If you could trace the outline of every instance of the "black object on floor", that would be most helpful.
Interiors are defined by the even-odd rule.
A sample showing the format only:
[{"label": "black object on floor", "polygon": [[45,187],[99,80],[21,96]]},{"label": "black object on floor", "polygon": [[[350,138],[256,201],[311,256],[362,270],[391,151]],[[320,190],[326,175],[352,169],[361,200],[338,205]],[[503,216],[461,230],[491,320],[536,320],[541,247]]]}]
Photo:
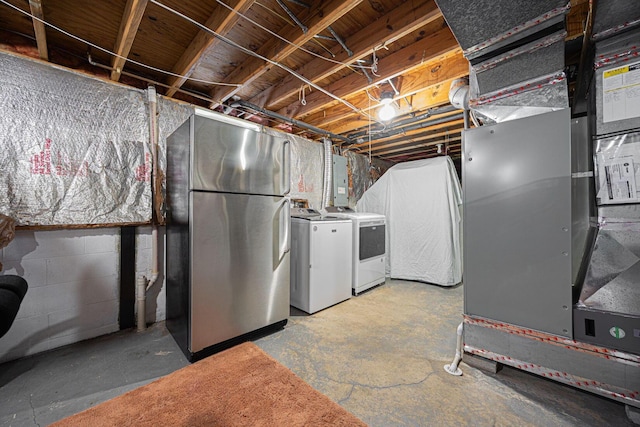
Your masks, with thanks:
[{"label": "black object on floor", "polygon": [[0,276],[0,337],[4,336],[9,330],[15,319],[28,288],[27,281],[18,276],[12,275]]}]

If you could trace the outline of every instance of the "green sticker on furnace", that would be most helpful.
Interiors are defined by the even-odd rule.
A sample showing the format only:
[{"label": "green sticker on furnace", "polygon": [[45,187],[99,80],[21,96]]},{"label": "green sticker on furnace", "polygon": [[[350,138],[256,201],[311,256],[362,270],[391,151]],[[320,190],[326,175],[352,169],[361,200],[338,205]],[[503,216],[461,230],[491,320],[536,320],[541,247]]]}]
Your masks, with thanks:
[{"label": "green sticker on furnace", "polygon": [[625,337],[625,335],[626,335],[624,330],[616,326],[610,328],[609,332],[614,338],[621,339]]}]

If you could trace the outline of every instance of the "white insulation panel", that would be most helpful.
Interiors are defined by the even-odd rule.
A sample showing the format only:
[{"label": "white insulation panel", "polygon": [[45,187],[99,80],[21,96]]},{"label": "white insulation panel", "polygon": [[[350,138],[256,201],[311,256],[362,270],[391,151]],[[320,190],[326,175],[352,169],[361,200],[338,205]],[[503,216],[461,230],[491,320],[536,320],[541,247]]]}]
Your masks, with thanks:
[{"label": "white insulation panel", "polygon": [[0,212],[15,219],[18,225],[73,225],[147,222],[151,220],[151,157],[149,149],[149,124],[145,92],[107,83],[35,61],[0,53],[0,84],[3,94],[0,98],[0,110],[4,112],[0,124],[0,183]]}]

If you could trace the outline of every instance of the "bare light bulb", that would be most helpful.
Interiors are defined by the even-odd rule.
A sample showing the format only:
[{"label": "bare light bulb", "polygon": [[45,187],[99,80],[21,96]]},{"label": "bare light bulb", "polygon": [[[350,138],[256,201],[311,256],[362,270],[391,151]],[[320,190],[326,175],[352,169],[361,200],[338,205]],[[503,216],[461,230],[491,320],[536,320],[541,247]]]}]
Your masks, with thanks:
[{"label": "bare light bulb", "polygon": [[380,108],[378,112],[378,117],[383,121],[388,121],[394,118],[396,114],[395,108],[394,107],[391,103],[387,103]]}]

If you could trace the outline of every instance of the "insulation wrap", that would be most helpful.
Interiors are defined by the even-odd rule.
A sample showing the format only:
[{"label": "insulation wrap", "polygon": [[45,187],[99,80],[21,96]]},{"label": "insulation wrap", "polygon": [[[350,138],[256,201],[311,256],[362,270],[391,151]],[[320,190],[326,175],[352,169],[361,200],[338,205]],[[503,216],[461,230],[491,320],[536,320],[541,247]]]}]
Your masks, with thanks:
[{"label": "insulation wrap", "polygon": [[166,178],[165,174],[167,161],[166,160],[167,138],[170,135],[192,115],[195,111],[194,107],[190,105],[176,102],[160,96],[157,103],[158,113],[158,173],[162,176],[160,177],[161,185],[161,193],[160,197],[156,199],[161,204],[162,212],[166,215],[165,211],[166,193]]},{"label": "insulation wrap", "polygon": [[18,225],[73,225],[147,222],[151,220],[151,154],[149,150],[149,129],[145,95],[143,91],[107,83],[37,62],[7,54],[0,54],[0,85],[3,89],[0,105],[4,117],[0,124],[0,171],[0,212],[15,219]]},{"label": "insulation wrap", "polygon": [[525,45],[509,51],[504,54],[471,66],[470,73],[470,96],[474,98],[525,81],[537,79],[538,77],[555,73],[564,68],[565,31],[559,31],[545,38],[539,39]]},{"label": "insulation wrap", "polygon": [[531,80],[523,82],[474,98],[469,101],[470,109],[486,118],[491,122],[497,123],[526,117],[567,108],[569,104],[567,80],[563,72],[554,73]]},{"label": "insulation wrap", "polygon": [[463,50],[464,55],[469,59],[475,58],[526,37],[542,29],[561,21],[570,8],[569,0],[541,0],[534,2],[528,2],[525,8],[521,2],[515,2],[507,0],[478,0],[471,2],[465,2],[457,0],[436,0],[438,5],[451,29]]},{"label": "insulation wrap", "polygon": [[281,138],[284,137],[290,142],[290,176],[291,186],[289,196],[292,199],[304,199],[308,201],[309,207],[321,210],[323,190],[323,148],[322,144],[313,142],[304,138],[294,135],[285,133],[269,128],[265,128],[265,133],[276,134]]}]

